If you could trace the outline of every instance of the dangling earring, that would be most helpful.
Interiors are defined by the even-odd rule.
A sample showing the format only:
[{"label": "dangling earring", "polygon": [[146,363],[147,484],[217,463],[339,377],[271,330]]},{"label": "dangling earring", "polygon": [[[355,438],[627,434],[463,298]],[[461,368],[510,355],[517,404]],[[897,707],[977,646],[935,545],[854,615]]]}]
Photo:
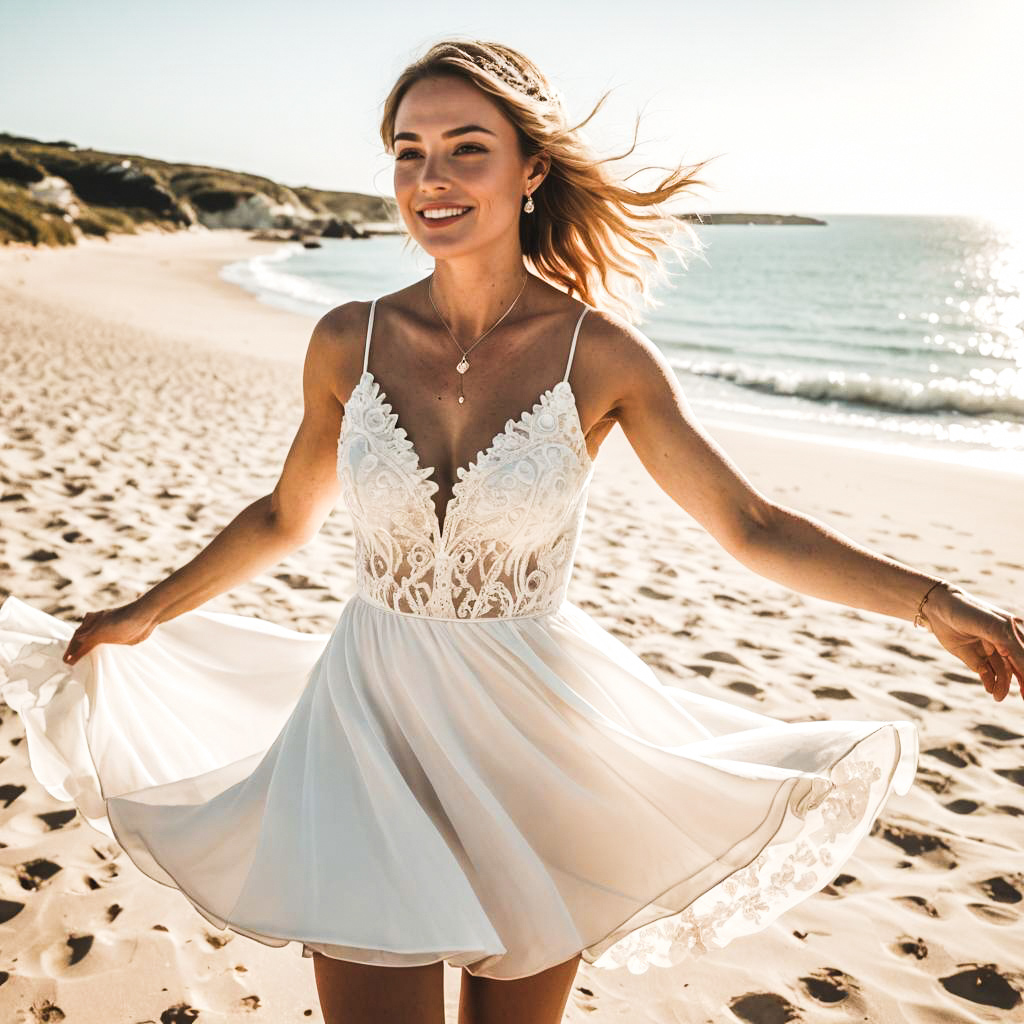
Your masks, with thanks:
[{"label": "dangling earring", "polygon": [[535,204],[534,203],[531,195],[527,195],[525,204],[523,208],[524,212],[528,214],[533,212],[535,208]]}]

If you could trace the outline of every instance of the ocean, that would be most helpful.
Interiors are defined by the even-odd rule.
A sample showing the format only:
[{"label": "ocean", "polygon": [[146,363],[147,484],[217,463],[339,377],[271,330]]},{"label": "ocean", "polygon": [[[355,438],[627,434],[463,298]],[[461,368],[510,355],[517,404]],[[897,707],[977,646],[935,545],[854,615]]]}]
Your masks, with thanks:
[{"label": "ocean", "polygon": [[[675,370],[695,416],[707,426],[724,425],[771,434],[981,466],[1024,475],[1024,227],[976,217],[813,214],[827,225],[693,225],[705,251],[688,259],[688,266],[670,265],[670,281],[654,289],[661,306],[645,313],[640,329],[657,344]],[[378,236],[365,240],[322,240],[322,249],[305,249],[298,242],[222,269],[222,276],[273,305],[317,316],[341,302],[384,294],[424,277],[432,268],[430,257],[400,236]]]}]

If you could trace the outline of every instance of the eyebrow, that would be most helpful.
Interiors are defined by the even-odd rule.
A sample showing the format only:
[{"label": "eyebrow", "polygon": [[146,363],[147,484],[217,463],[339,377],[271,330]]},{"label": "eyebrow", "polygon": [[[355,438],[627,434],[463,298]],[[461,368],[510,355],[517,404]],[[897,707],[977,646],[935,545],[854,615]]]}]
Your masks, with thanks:
[{"label": "eyebrow", "polygon": [[[474,132],[479,132],[494,136],[496,136],[496,133],[479,125],[471,124],[452,129],[442,133],[441,137],[446,139]],[[393,142],[405,140],[412,141],[421,141],[421,137],[418,134],[410,132],[402,132],[394,135]]]}]

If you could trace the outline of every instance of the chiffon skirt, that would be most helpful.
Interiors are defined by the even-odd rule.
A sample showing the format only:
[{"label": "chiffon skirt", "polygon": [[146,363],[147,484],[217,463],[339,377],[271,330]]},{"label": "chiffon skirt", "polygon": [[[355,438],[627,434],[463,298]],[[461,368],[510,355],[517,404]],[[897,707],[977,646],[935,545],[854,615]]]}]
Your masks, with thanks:
[{"label": "chiffon skirt", "polygon": [[116,841],[144,874],[181,892],[207,921],[260,942],[367,964],[410,966],[444,960],[480,976],[513,980],[581,955],[586,963],[637,972],[699,956],[762,928],[833,880],[894,792],[907,793],[917,771],[918,735],[911,721],[822,721],[787,723],[658,681],[650,667],[571,601],[544,615],[454,622],[397,612],[352,595],[330,634],[301,633],[251,617],[195,609],[161,625],[140,645],[100,645],[71,667],[60,660],[75,627],[11,596],[0,607],[0,695],[23,719],[32,773],[56,800],[73,802],[88,824]]}]

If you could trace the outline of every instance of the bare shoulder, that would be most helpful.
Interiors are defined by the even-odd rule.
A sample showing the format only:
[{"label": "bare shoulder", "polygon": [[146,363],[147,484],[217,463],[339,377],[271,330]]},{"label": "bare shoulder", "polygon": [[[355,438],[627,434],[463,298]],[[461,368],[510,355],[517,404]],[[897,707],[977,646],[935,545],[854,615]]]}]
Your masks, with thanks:
[{"label": "bare shoulder", "polygon": [[361,375],[367,325],[371,303],[366,301],[349,301],[333,308],[323,315],[313,328],[306,356],[307,373],[319,377],[322,382],[328,382],[340,403],[344,404]]},{"label": "bare shoulder", "polygon": [[644,332],[616,313],[592,307],[583,320],[574,368],[585,379],[587,392],[594,395],[606,418],[618,420],[630,403],[641,399],[655,389],[678,383],[662,352]]}]

